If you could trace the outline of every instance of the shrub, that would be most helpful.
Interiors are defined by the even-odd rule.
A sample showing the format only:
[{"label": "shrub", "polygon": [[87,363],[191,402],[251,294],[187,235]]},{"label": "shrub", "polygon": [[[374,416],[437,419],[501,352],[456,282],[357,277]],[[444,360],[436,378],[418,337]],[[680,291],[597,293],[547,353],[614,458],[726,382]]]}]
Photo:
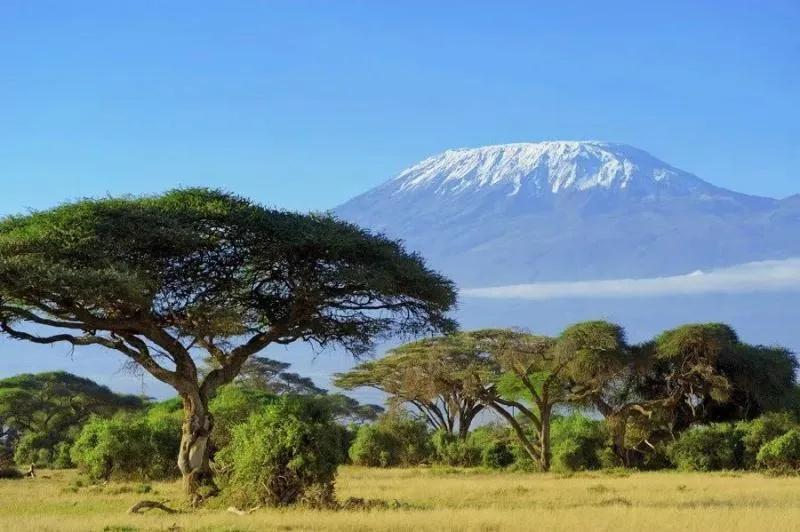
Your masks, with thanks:
[{"label": "shrub", "polygon": [[793,429],[785,434],[763,445],[757,455],[757,464],[768,469],[778,471],[796,471],[800,470],[800,429]]},{"label": "shrub", "polygon": [[433,435],[431,439],[434,452],[434,458],[437,462],[445,465],[461,467],[473,467],[481,464],[481,448],[476,445],[470,438],[463,440],[443,430],[437,430]]},{"label": "shrub", "polygon": [[221,478],[227,497],[240,505],[258,505],[283,506],[302,501],[315,505],[326,506],[333,504],[333,487],[337,468],[344,458],[341,452],[342,428],[334,422],[325,403],[313,397],[290,397],[283,397],[260,412],[251,416],[248,421],[233,428],[231,445],[224,448],[217,454],[216,462],[222,472]]},{"label": "shrub", "polygon": [[54,440],[51,435],[35,432],[26,432],[19,440],[16,445],[14,452],[14,460],[16,464],[25,466],[32,464],[39,468],[49,468],[54,467],[53,460],[54,448],[57,444]]},{"label": "shrub", "polygon": [[231,442],[233,427],[245,422],[253,414],[261,411],[276,400],[276,396],[262,390],[235,384],[230,384],[221,388],[209,404],[209,409],[214,418],[214,425],[211,436],[211,441],[216,449],[224,448]]},{"label": "shrub", "polygon": [[70,455],[72,443],[64,441],[56,445],[52,454],[51,467],[55,469],[68,469],[74,467],[75,464],[73,463]]},{"label": "shrub", "polygon": [[515,456],[513,452],[512,445],[506,440],[494,440],[484,447],[481,453],[481,462],[484,467],[495,469],[502,469],[511,466],[515,461]]},{"label": "shrub", "polygon": [[591,419],[578,413],[569,416],[556,418],[553,422],[551,428],[552,466],[555,471],[572,471],[593,470],[601,468],[608,459],[606,451],[608,436],[604,425],[602,421]]},{"label": "shrub", "polygon": [[118,415],[111,419],[93,418],[86,423],[71,450],[71,459],[82,470],[92,478],[105,480],[113,478],[136,480],[159,479],[175,477],[178,473],[175,457],[178,453],[180,442],[180,424],[173,418],[166,416]]},{"label": "shrub", "polygon": [[396,414],[390,414],[380,418],[378,423],[360,426],[349,452],[350,457],[354,464],[375,467],[408,466],[416,465],[428,461],[431,456],[431,446],[429,432],[424,422],[406,415]]},{"label": "shrub", "polygon": [[671,445],[668,451],[669,457],[673,464],[681,470],[694,471],[710,471],[726,469],[735,469],[741,466],[742,450],[742,444],[739,432],[730,424],[713,424],[694,428],[684,431],[675,443]]},{"label": "shrub", "polygon": [[484,467],[496,469],[501,469],[511,466],[515,461],[515,456],[512,442],[514,438],[509,427],[503,424],[494,423],[480,426],[471,432],[469,436],[469,443],[480,450],[480,462]]},{"label": "shrub", "polygon": [[348,452],[350,460],[356,465],[372,467],[390,467],[400,465],[402,443],[399,437],[389,432],[377,424],[370,424],[359,427],[354,440]]},{"label": "shrub", "polygon": [[798,426],[792,415],[786,412],[768,413],[751,421],[741,422],[737,425],[737,430],[740,432],[743,446],[743,466],[748,468],[755,467],[759,450],[767,443],[785,434]]}]

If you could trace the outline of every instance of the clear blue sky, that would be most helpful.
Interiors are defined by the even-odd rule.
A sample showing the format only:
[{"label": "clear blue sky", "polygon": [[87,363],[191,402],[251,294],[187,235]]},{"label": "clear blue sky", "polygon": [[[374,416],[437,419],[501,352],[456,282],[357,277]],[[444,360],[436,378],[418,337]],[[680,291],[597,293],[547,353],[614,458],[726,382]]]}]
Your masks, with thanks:
[{"label": "clear blue sky", "polygon": [[386,179],[415,160],[450,147],[549,139],[603,139],[630,143],[717,184],[747,192],[782,197],[800,190],[800,1],[630,2],[299,2],[150,2],[2,1],[0,11],[0,215],[48,206],[78,196],[160,191],[178,185],[220,186],[273,205],[301,209],[328,209]]}]

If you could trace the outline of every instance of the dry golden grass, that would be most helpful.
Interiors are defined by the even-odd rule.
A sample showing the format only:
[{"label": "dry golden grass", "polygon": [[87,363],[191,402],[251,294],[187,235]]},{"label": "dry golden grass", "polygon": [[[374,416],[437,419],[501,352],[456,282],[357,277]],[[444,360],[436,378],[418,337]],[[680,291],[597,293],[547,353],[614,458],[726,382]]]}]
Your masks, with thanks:
[{"label": "dry golden grass", "polygon": [[651,531],[658,530],[747,531],[800,530],[800,478],[769,478],[756,474],[723,474],[635,473],[629,475],[583,474],[565,478],[553,475],[429,469],[385,470],[345,467],[341,471],[337,486],[339,497],[375,498],[404,503],[404,509],[364,511],[262,510],[242,517],[214,508],[174,515],[157,514],[126,515],[127,508],[141,499],[165,500],[177,507],[182,499],[177,483],[152,483],[153,493],[137,494],[138,484],[113,483],[103,487],[75,487],[75,471],[49,472],[50,479],[0,481],[0,530],[18,531],[25,530],[81,531],[102,530],[215,530],[236,531],[277,530],[390,530],[402,531],[437,530],[532,530],[549,531],[568,530]]}]

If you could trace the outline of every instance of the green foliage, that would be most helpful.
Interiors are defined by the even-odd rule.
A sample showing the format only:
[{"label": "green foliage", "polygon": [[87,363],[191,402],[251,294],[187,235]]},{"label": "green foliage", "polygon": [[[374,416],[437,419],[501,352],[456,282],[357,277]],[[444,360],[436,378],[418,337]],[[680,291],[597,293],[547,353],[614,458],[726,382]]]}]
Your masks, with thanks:
[{"label": "green foliage", "polygon": [[[159,196],[86,199],[43,211],[0,219],[0,330],[13,339],[41,344],[99,346],[117,352],[181,393],[187,412],[203,422],[186,424],[187,439],[178,458],[189,491],[195,492],[213,476],[207,465],[211,446],[205,446],[204,426],[209,425],[204,406],[218,388],[233,381],[246,361],[273,343],[286,344],[300,340],[321,346],[337,345],[356,355],[370,351],[377,340],[396,334],[415,335],[454,331],[458,325],[449,315],[457,296],[453,282],[429,268],[418,254],[407,252],[401,243],[324,214],[301,214],[268,209],[247,199],[217,190],[195,188],[170,191]],[[218,366],[200,376],[191,357],[200,348],[213,358]],[[199,452],[205,453],[201,460],[189,460]]]},{"label": "green foliage", "polygon": [[391,414],[381,417],[377,423],[364,425],[359,428],[349,452],[350,458],[354,464],[375,467],[410,466],[421,464],[429,460],[432,452],[429,433],[425,423],[409,416],[400,414]]},{"label": "green foliage", "polygon": [[565,373],[575,382],[592,386],[602,383],[610,375],[618,373],[630,360],[630,352],[627,346],[623,328],[618,325],[604,321],[586,321],[569,326],[559,336],[556,350],[564,353],[563,358],[569,358],[571,362]]},{"label": "green foliage", "polygon": [[470,444],[480,450],[480,462],[483,467],[494,469],[503,469],[509,467],[514,463],[515,459],[513,448],[513,436],[507,426],[496,423],[479,426],[469,434],[468,440]]},{"label": "green foliage", "polygon": [[[406,252],[400,243],[323,214],[302,214],[267,209],[246,199],[217,190],[196,188],[171,191],[158,196],[85,199],[48,210],[0,219],[0,299],[4,304],[0,317],[12,337],[28,340],[23,331],[11,325],[16,321],[52,325],[48,320],[87,324],[89,343],[105,337],[106,327],[125,325],[126,335],[145,339],[147,328],[169,329],[181,337],[222,339],[266,331],[276,322],[285,325],[286,338],[338,344],[353,352],[367,351],[376,337],[395,332],[416,333],[453,329],[455,325],[446,315],[457,299],[452,282],[428,269],[419,255]],[[101,344],[116,350],[124,347],[111,341]],[[378,307],[382,313],[367,312]]]},{"label": "green foliage", "polygon": [[758,453],[757,458],[757,464],[762,467],[777,471],[786,472],[795,472],[800,470],[800,429],[793,429],[783,435],[765,444]]},{"label": "green foliage", "polygon": [[385,411],[383,407],[373,404],[362,404],[350,397],[340,393],[319,395],[320,399],[327,402],[334,418],[338,422],[344,424],[359,424],[376,421]]},{"label": "green foliage", "polygon": [[463,440],[443,430],[438,430],[432,435],[431,439],[434,452],[433,458],[436,462],[444,465],[462,467],[472,467],[480,465],[482,456],[482,449],[468,438]]},{"label": "green foliage", "polygon": [[64,372],[50,372],[37,374],[22,374],[0,380],[0,417],[7,430],[12,429],[19,441],[13,441],[15,461],[21,465],[34,464],[39,467],[58,468],[71,467],[68,449],[84,422],[92,415],[111,416],[115,411],[140,409],[143,405],[142,400],[134,396],[120,395],[88,379]]},{"label": "green foliage", "polygon": [[695,427],[681,434],[678,440],[670,446],[668,453],[670,459],[675,466],[682,470],[689,471],[710,471],[736,469],[741,466],[743,450],[741,435],[734,425],[727,423],[720,423],[703,426]]},{"label": "green foliage", "polygon": [[224,472],[224,489],[230,499],[242,506],[265,504],[272,506],[283,506],[305,501],[311,504],[326,506],[333,502],[333,486],[337,468],[344,459],[341,441],[344,429],[335,424],[325,403],[313,397],[287,396],[269,405],[233,429],[232,443],[217,454],[217,464]]},{"label": "green foliage", "polygon": [[408,343],[390,351],[388,355],[377,360],[366,361],[347,372],[336,375],[334,382],[336,386],[347,390],[359,387],[369,387],[381,390],[389,395],[389,405],[400,408],[404,405],[412,406],[428,420],[434,430],[441,429],[451,432],[467,433],[475,417],[484,407],[480,403],[480,395],[484,386],[478,376],[486,373],[491,363],[476,345],[476,338],[470,333],[457,333]]},{"label": "green foliage", "polygon": [[[292,364],[257,355],[248,359],[242,366],[234,382],[245,388],[256,389],[274,395],[294,394],[299,395],[313,395],[326,394],[327,390],[317,387],[311,378],[304,377],[296,373],[287,371]],[[220,367],[220,363],[213,357],[208,357],[205,361],[207,366],[205,373]]]},{"label": "green foliage", "polygon": [[781,347],[753,345],[738,343],[732,351],[726,352],[720,361],[720,370],[731,383],[732,391],[729,408],[711,412],[718,418],[725,417],[729,419],[752,419],[766,412],[791,409],[795,401],[796,377],[799,363],[790,350]]},{"label": "green foliage", "polygon": [[553,469],[557,471],[573,471],[594,470],[603,467],[608,459],[605,452],[608,447],[608,435],[603,421],[591,419],[579,413],[574,413],[568,416],[556,418],[552,424],[552,439]]},{"label": "green foliage", "polygon": [[83,471],[92,478],[106,480],[114,478],[130,480],[145,480],[171,478],[178,475],[175,459],[180,443],[180,423],[173,416],[163,415],[118,415],[110,419],[95,417],[85,424],[80,434],[71,449],[71,459]]},{"label": "green foliage", "polygon": [[744,421],[737,424],[737,429],[741,435],[743,447],[743,467],[750,468],[756,465],[757,458],[759,450],[767,443],[798,427],[798,423],[792,415],[787,412],[772,412],[750,421]]},{"label": "green foliage", "polygon": [[231,443],[232,433],[236,426],[246,421],[254,413],[263,411],[266,407],[277,400],[276,396],[269,392],[259,388],[247,387],[236,384],[232,384],[220,388],[215,397],[209,402],[209,408],[215,420],[211,437],[212,442],[216,449],[222,449]]},{"label": "green foliage", "polygon": [[390,467],[399,465],[402,445],[400,438],[376,424],[368,424],[359,427],[348,453],[352,464],[371,467]]},{"label": "green foliage", "polygon": [[481,463],[484,467],[494,469],[503,469],[509,467],[515,462],[515,458],[512,447],[509,441],[505,440],[493,440],[482,448],[481,453]]}]

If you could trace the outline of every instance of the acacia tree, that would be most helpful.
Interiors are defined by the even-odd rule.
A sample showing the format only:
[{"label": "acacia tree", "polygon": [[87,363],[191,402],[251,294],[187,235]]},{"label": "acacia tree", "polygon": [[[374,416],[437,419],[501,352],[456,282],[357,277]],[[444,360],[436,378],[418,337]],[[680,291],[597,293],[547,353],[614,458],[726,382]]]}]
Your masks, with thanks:
[{"label": "acacia tree", "polygon": [[[278,395],[285,394],[311,395],[326,394],[327,390],[317,386],[311,378],[302,376],[297,373],[286,371],[291,367],[290,363],[280,361],[261,356],[254,356],[247,360],[241,368],[235,382],[247,388],[258,389]],[[209,357],[206,361],[205,373],[219,367],[219,363],[213,358]]]},{"label": "acacia tree", "polygon": [[[207,402],[215,390],[234,379],[246,361],[270,345],[305,340],[321,346],[338,345],[355,355],[369,351],[375,339],[397,333],[417,334],[454,329],[454,324],[446,315],[456,301],[452,282],[428,269],[419,256],[405,252],[401,244],[325,215],[306,215],[267,209],[244,199],[215,190],[185,189],[151,197],[86,200],[0,221],[0,330],[12,338],[41,344],[98,345],[120,353],[159,380],[171,385],[183,400],[184,418],[178,463],[187,492],[196,498],[202,485],[214,489],[209,460],[209,437],[213,424]],[[219,365],[202,378],[194,356],[210,355]]]},{"label": "acacia tree", "polygon": [[635,352],[627,344],[623,328],[615,324],[603,321],[587,321],[568,326],[558,338],[557,349],[571,361],[563,376],[568,395],[568,401],[574,405],[596,409],[604,418],[612,439],[612,449],[627,465],[625,441],[625,433],[629,418],[636,414],[648,415],[640,401],[638,381],[640,365]]},{"label": "acacia tree", "polygon": [[360,386],[369,386],[389,394],[392,401],[411,404],[424,414],[432,426],[465,439],[476,414],[488,408],[494,410],[512,427],[525,451],[544,470],[548,470],[550,463],[550,427],[553,408],[563,397],[560,375],[568,361],[554,349],[555,340],[508,329],[488,329],[460,333],[413,342],[392,350],[384,359],[366,362],[352,370],[337,377],[335,385],[349,389]]},{"label": "acacia tree", "polygon": [[65,372],[47,372],[36,374],[22,374],[0,380],[0,439],[6,438],[5,446],[11,449],[19,436],[36,439],[38,449],[52,450],[59,443],[69,441],[78,427],[94,414],[108,416],[120,410],[134,410],[144,407],[142,399],[136,396],[116,394],[109,389],[88,379]]},{"label": "acacia tree", "polygon": [[[661,440],[672,438],[695,422],[728,419],[739,419],[768,410],[790,395],[794,387],[796,363],[789,352],[780,348],[768,348],[743,344],[730,326],[715,323],[686,325],[663,332],[652,341],[631,347],[626,343],[624,330],[616,324],[591,320],[568,327],[559,338],[559,345],[573,361],[565,373],[570,401],[576,405],[592,407],[603,415],[612,438],[613,451],[625,465],[630,465]],[[636,429],[638,441],[628,441],[631,427]]]},{"label": "acacia tree", "polygon": [[421,413],[432,427],[465,439],[475,418],[484,408],[475,381],[472,377],[472,373],[486,373],[487,361],[468,332],[412,342],[391,350],[386,356],[378,360],[366,361],[349,371],[335,376],[334,385],[349,390],[359,387],[371,387],[389,395],[389,403],[394,406],[402,404],[411,405]]},{"label": "acacia tree", "polygon": [[[475,331],[471,333],[479,349],[487,353],[496,366],[494,374],[485,374],[494,381],[492,386],[482,386],[482,400],[510,424],[527,453],[543,471],[549,471],[551,460],[551,426],[553,410],[556,405],[564,402],[566,397],[562,375],[571,361],[564,351],[556,349],[556,340],[550,337],[533,335],[520,331],[507,329]],[[521,416],[535,431],[530,435],[514,414]]]}]

